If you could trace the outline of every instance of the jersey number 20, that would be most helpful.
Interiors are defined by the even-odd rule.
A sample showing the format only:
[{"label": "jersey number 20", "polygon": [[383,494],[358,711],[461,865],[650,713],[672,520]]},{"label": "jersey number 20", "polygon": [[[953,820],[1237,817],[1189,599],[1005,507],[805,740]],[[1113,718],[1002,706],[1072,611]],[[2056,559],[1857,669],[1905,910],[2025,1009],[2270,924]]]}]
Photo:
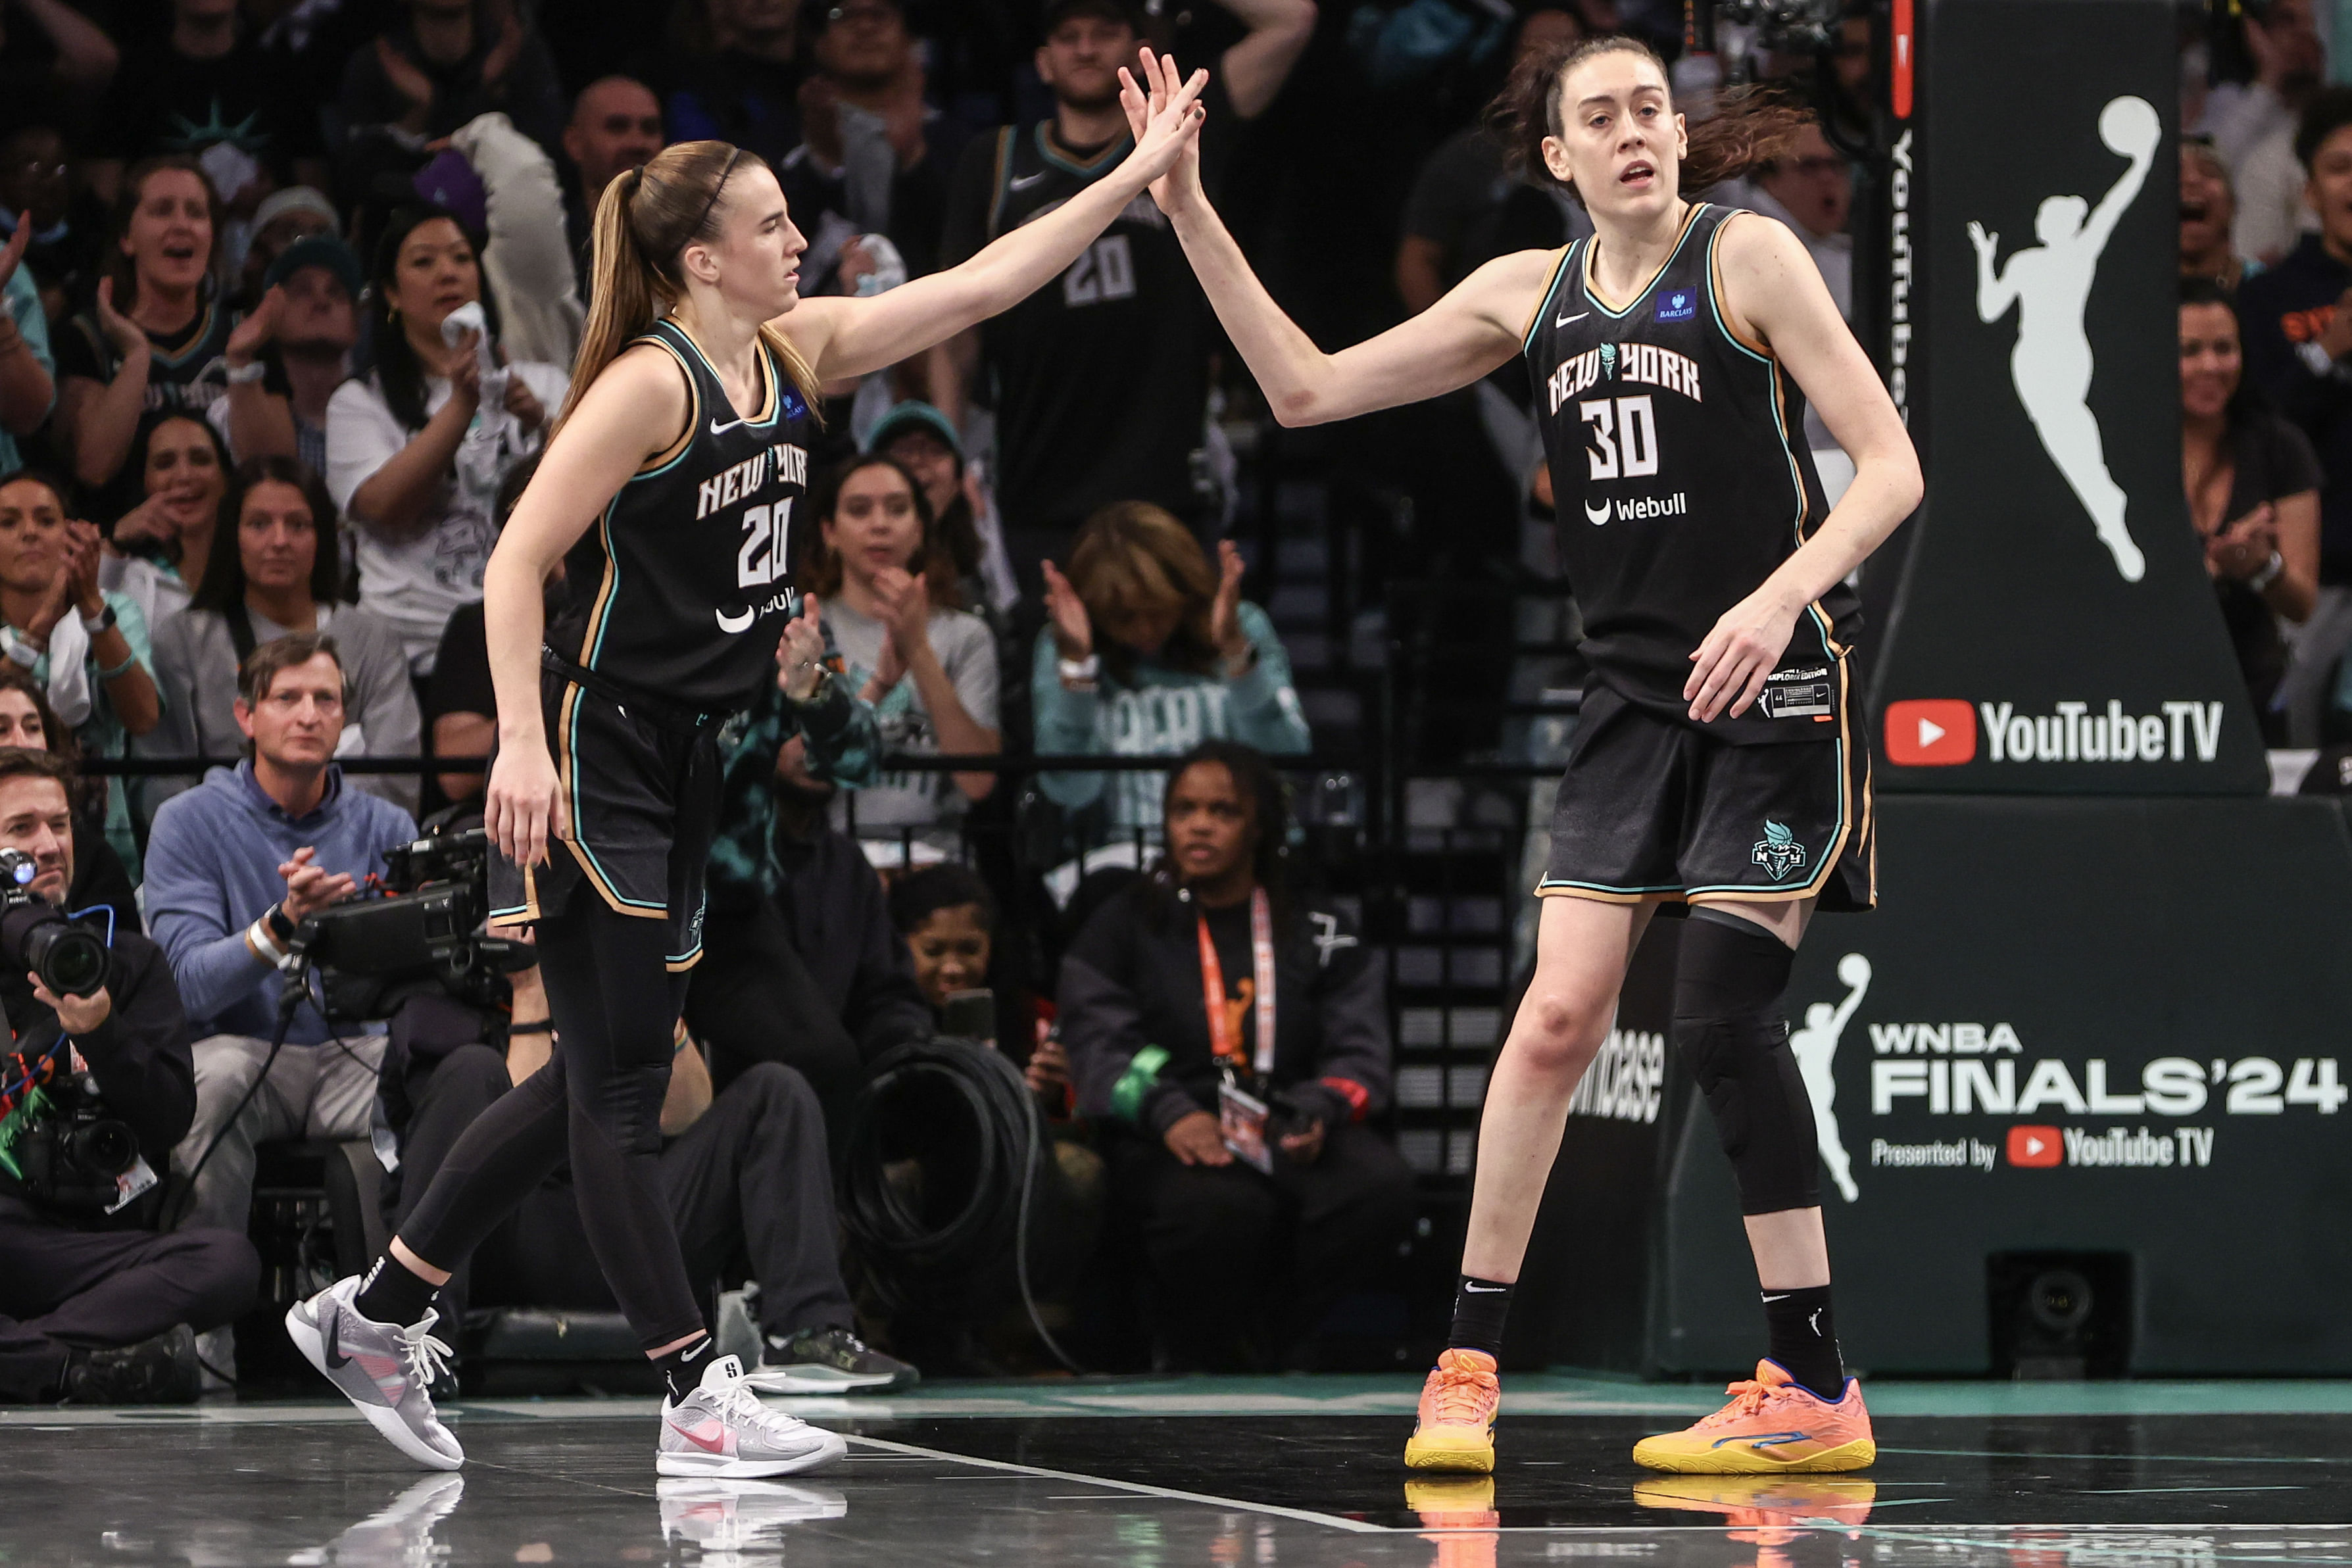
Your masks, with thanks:
[{"label": "jersey number 20", "polygon": [[1076,307],[1133,297],[1137,290],[1129,240],[1125,236],[1112,235],[1100,239],[1078,258],[1064,276],[1065,305]]},{"label": "jersey number 20", "polygon": [[1652,396],[1641,395],[1580,402],[1579,408],[1581,420],[1591,426],[1594,446],[1588,450],[1592,479],[1655,475],[1659,466]]},{"label": "jersey number 20", "polygon": [[789,574],[788,531],[793,501],[790,499],[770,505],[748,507],[741,517],[745,536],[739,555],[739,587],[749,588],[779,580]]}]

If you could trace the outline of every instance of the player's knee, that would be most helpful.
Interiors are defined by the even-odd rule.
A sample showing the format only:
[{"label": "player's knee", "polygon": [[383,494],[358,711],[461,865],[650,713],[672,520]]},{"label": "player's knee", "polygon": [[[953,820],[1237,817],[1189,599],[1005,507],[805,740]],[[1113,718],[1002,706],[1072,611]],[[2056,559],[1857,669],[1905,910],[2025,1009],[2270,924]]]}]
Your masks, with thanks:
[{"label": "player's knee", "polygon": [[1523,1065],[1543,1074],[1580,1074],[1592,1059],[1607,1032],[1614,1006],[1609,1000],[1565,992],[1531,990],[1523,1002],[1508,1045]]},{"label": "player's knee", "polygon": [[1709,1106],[1720,1141],[1735,1169],[1744,1214],[1759,1214],[1817,1205],[1819,1157],[1811,1108],[1779,1009],[1794,953],[1763,929],[1723,921],[1694,920],[1685,933],[1677,967],[1673,1039]]}]

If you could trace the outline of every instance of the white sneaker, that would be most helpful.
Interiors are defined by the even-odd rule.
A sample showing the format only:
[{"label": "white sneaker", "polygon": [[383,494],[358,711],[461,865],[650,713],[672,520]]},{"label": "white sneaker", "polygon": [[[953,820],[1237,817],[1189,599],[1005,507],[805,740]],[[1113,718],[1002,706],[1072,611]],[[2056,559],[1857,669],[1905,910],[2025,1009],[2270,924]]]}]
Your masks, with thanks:
[{"label": "white sneaker", "polygon": [[429,1333],[438,1316],[429,1310],[421,1322],[407,1326],[377,1322],[358,1313],[351,1304],[362,1280],[352,1275],[289,1310],[285,1319],[290,1339],[307,1360],[341,1391],[388,1440],[415,1462],[435,1469],[456,1470],[464,1461],[462,1447],[437,1417],[429,1390],[435,1380],[446,1374],[450,1349]]},{"label": "white sneaker", "polygon": [[699,1386],[675,1404],[665,1399],[657,1450],[657,1474],[675,1477],[762,1478],[804,1471],[838,1460],[846,1455],[845,1438],[765,1407],[746,1382],[739,1358],[723,1355],[708,1367]]}]

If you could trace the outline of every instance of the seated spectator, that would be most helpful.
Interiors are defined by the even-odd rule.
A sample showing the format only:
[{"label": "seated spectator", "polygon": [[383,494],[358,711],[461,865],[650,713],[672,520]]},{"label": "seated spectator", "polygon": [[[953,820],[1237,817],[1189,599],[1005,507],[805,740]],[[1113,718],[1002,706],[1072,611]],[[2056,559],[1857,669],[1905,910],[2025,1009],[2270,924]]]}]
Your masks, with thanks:
[{"label": "seated spectator", "polygon": [[0,254],[0,474],[13,472],[24,466],[16,437],[33,436],[47,420],[56,401],[55,361],[51,349],[47,318],[34,274],[23,263],[24,252],[31,241],[32,230],[22,224]]},{"label": "seated spectator", "polygon": [[663,77],[673,85],[664,104],[671,141],[718,140],[746,148],[777,168],[801,139],[797,93],[806,74],[799,46],[798,23],[805,0],[683,0],[675,10],[674,55]]},{"label": "seated spectator", "polygon": [[[1164,1363],[1186,1370],[1296,1364],[1329,1308],[1391,1253],[1407,1226],[1413,1180],[1402,1157],[1363,1121],[1388,1100],[1391,1051],[1381,966],[1341,914],[1307,905],[1286,886],[1283,867],[1287,819],[1279,782],[1262,756],[1244,746],[1212,741],[1188,752],[1166,787],[1164,863],[1106,903],[1074,939],[1061,972],[1059,1019],[1083,1112],[1121,1130],[1108,1151],[1115,1227],[1135,1238]],[[1273,1114],[1255,1115],[1220,1091],[1228,1080]]]},{"label": "seated spectator", "polygon": [[140,476],[144,499],[115,521],[100,563],[100,585],[136,603],[151,631],[189,604],[194,582],[209,559],[226,499],[230,464],[216,430],[199,415],[169,414],[143,420],[132,453],[131,470]]},{"label": "seated spectator", "polygon": [[916,983],[929,1005],[935,1024],[945,1033],[975,1034],[974,1025],[949,1017],[949,1002],[960,994],[991,990],[987,1041],[1024,1065],[1024,1077],[1054,1117],[1066,1119],[1070,1112],[1067,1061],[1059,1039],[1036,1028],[1038,1004],[1012,985],[991,983],[998,913],[996,900],[978,874],[963,864],[947,862],[911,870],[893,879],[887,897],[890,919],[909,950]]},{"label": "seated spectator", "polygon": [[[278,1139],[366,1139],[383,1048],[382,1034],[329,1026],[314,1006],[298,1007],[267,1079],[256,1091],[276,1028],[283,977],[277,965],[299,922],[385,869],[384,850],[415,838],[415,823],[390,803],[347,788],[333,758],[344,721],[348,679],[331,637],[297,633],[260,647],[243,665],[235,718],[251,750],[234,770],[218,769],[158,810],[150,839],[145,895],[150,922],[169,960],[194,1032],[195,1113],[173,1156],[175,1172],[192,1185],[185,1223],[244,1230],[248,1217],[257,1145]],[[226,1370],[231,1354],[225,1333],[212,1343],[211,1364]]]},{"label": "seated spectator", "polygon": [[326,175],[315,121],[302,110],[302,94],[245,24],[241,7],[211,0],[171,0],[169,27],[137,27],[127,34],[130,47],[92,128],[92,184],[110,199],[116,195],[127,164],[168,152],[201,159],[223,203],[242,221],[269,192],[283,184],[323,184]]},{"label": "seated spectator", "polygon": [[[106,983],[89,994],[59,996],[14,968],[0,976],[0,997],[14,1042],[1,1059],[13,1099],[0,1100],[0,1129],[21,1158],[37,1119],[26,1103],[13,1100],[28,1078],[61,1087],[74,1076],[62,1058],[68,1050],[88,1068],[100,1113],[128,1123],[141,1150],[129,1205],[119,1205],[117,1184],[37,1186],[12,1173],[0,1185],[0,1402],[119,1404],[194,1400],[200,1386],[193,1330],[209,1330],[240,1316],[256,1299],[261,1264],[241,1225],[154,1233],[163,1191],[155,1179],[189,1125],[194,1098],[188,1029],[167,962],[155,943],[117,921],[111,931]],[[37,871],[30,890],[50,904],[68,906],[78,873],[68,799],[74,781],[65,763],[39,750],[0,749],[0,846],[31,857]]]},{"label": "seated spectator", "polygon": [[[854,1332],[854,1312],[841,1273],[831,1165],[822,1112],[806,1079],[787,1066],[759,1062],[716,1093],[702,1051],[681,1022],[660,1121],[660,1176],[689,1272],[699,1281],[715,1281],[743,1259],[755,1284],[761,1349],[753,1386],[776,1394],[886,1393],[918,1383],[918,1369],[864,1344]],[[460,1323],[468,1306],[614,1310],[616,1305],[582,1225],[567,1170],[545,1181],[439,1290],[440,1309]],[[511,1087],[544,1067],[552,1052],[547,1001],[532,970],[519,977],[504,1054],[487,1045],[464,1045],[435,1063],[410,1098],[415,1109],[402,1131],[397,1224],[404,1223],[464,1130]]]},{"label": "seated spectator", "polygon": [[968,467],[960,435],[943,413],[929,404],[908,400],[887,410],[867,431],[863,448],[895,459],[912,475],[930,503],[938,536],[954,562],[961,583],[977,587],[983,601],[971,606],[978,612],[1006,616],[1020,598],[1018,587],[1003,540],[1001,518],[976,468]]},{"label": "seated spectator", "polygon": [[[289,458],[252,458],[239,467],[228,513],[234,523],[214,538],[192,605],[160,624],[154,635],[155,670],[163,696],[164,718],[146,748],[156,755],[226,757],[243,749],[244,731],[236,716],[240,670],[257,648],[292,634],[331,634],[349,694],[337,754],[417,755],[420,729],[415,698],[399,634],[383,617],[342,597],[335,512],[320,479]],[[419,785],[414,775],[353,776],[351,785],[414,813]],[[156,805],[194,781],[157,781],[146,797]]]},{"label": "seated spectator", "polygon": [[499,316],[483,281],[474,244],[454,218],[436,209],[411,206],[392,216],[378,247],[369,311],[373,365],[334,393],[328,410],[328,489],[356,531],[362,600],[399,629],[415,675],[429,675],[437,643],[452,610],[479,600],[499,481],[509,468],[539,448],[548,419],[565,396],[568,378],[555,366],[530,362],[500,364],[495,378],[484,376],[476,351],[484,334],[464,330],[454,345],[445,340],[444,321],[468,304],[479,308],[496,356]]},{"label": "seated spectator", "polygon": [[344,68],[332,118],[338,137],[413,147],[447,137],[485,113],[503,112],[518,130],[551,151],[556,147],[564,118],[554,67],[543,39],[525,23],[519,6],[465,0],[406,0],[407,16],[385,28],[366,47],[353,52]]},{"label": "seated spectator", "polygon": [[[104,781],[81,778],[77,774],[70,779],[72,875],[63,907],[78,911],[102,904],[113,910],[118,928],[141,932],[144,928],[132,879],[105,837],[106,795]],[[0,660],[0,746],[46,751],[71,771],[79,763],[79,747],[71,731],[57,719],[41,687],[25,668],[10,660]]]},{"label": "seated spectator", "polygon": [[237,305],[248,310],[260,305],[272,284],[268,276],[279,258],[294,246],[307,240],[337,238],[342,226],[334,205],[321,191],[309,185],[294,185],[277,190],[258,204],[254,212],[250,235],[240,267]]},{"label": "seated spectator", "polygon": [[686,1003],[688,1026],[709,1046],[712,1072],[722,1088],[754,1062],[774,1059],[805,1076],[835,1124],[865,1078],[865,1064],[893,1046],[933,1032],[904,946],[890,924],[882,883],[856,843],[827,825],[834,780],[868,780],[878,749],[872,709],[849,698],[845,679],[835,676],[804,706],[763,691],[725,765],[718,838],[713,847],[704,958]]},{"label": "seated spectator", "polygon": [[[875,711],[886,752],[993,754],[1002,745],[997,725],[999,677],[994,639],[984,621],[962,609],[958,572],[935,527],[929,500],[908,471],[885,457],[868,455],[852,459],[819,497],[817,511],[822,544],[810,588],[825,606],[825,626],[845,660],[849,685]],[[952,852],[966,803],[985,798],[997,783],[994,773],[889,774],[855,792],[856,832],[871,841],[877,864],[895,866],[918,838],[935,855]]]},{"label": "seated spectator", "polygon": [[2318,594],[2321,469],[2303,432],[2261,405],[2243,384],[2238,314],[2221,285],[2201,278],[2182,282],[2179,323],[2184,475],[2189,507],[2258,719],[2271,746],[2285,744],[2284,718],[2274,703],[2288,658],[2279,625],[2301,625],[2312,614]]},{"label": "seated spectator", "polygon": [[100,240],[107,224],[104,206],[80,179],[71,149],[58,124],[38,118],[0,137],[0,235],[13,238],[20,224],[31,222],[33,232],[23,258],[39,289],[46,318],[53,331],[64,325],[70,313],[69,302],[87,297],[99,268]]},{"label": "seated spectator", "polygon": [[[353,352],[359,341],[358,303],[362,274],[357,257],[341,240],[330,235],[298,239],[278,253],[260,279],[265,299],[274,291],[278,300],[268,320],[269,341],[262,352],[267,389],[287,398],[295,440],[295,457],[307,469],[323,476],[327,471],[327,420],[333,393],[350,377]],[[215,429],[225,431],[224,405],[216,404],[212,414]]]},{"label": "seated spectator", "polygon": [[[1035,641],[1032,682],[1036,750],[1046,754],[1177,755],[1207,737],[1232,739],[1276,754],[1305,754],[1311,738],[1291,682],[1287,656],[1264,611],[1239,599],[1244,565],[1230,541],[1219,543],[1221,573],[1213,573],[1193,535],[1172,515],[1146,502],[1107,507],[1086,521],[1072,547],[1068,575],[1044,563],[1049,626]],[[1044,793],[1068,810],[1102,805],[1111,830],[1158,826],[1165,775],[1154,773],[1066,773],[1042,775]]]},{"label": "seated spectator", "polygon": [[2234,248],[2231,237],[2235,210],[2234,198],[2227,169],[2210,143],[2184,137],[2179,149],[2180,184],[2179,269],[2184,278],[2208,278],[2233,294],[2250,270],[2261,270],[2258,263],[2251,267]]},{"label": "seated spectator", "polygon": [[[100,589],[101,548],[95,526],[68,520],[58,485],[28,470],[0,479],[0,647],[39,684],[57,716],[73,731],[84,757],[121,757],[130,737],[148,734],[161,720],[148,628],[136,602]],[[110,846],[136,877],[138,852],[121,780],[107,781],[106,834]]]},{"label": "seated spectator", "polygon": [[113,242],[92,308],[75,317],[55,343],[60,377],[55,438],[80,484],[101,492],[102,509],[118,515],[138,503],[140,486],[128,463],[142,416],[166,411],[202,415],[216,402],[228,402],[229,448],[240,454],[294,453],[294,433],[284,398],[264,389],[254,359],[268,333],[266,313],[243,323],[214,290],[223,214],[209,178],[190,157],[173,155],[142,160],[123,177],[111,224]]},{"label": "seated spectator", "polygon": [[588,294],[592,222],[597,203],[612,179],[644,163],[667,144],[663,133],[661,106],[651,89],[630,77],[610,75],[591,83],[578,93],[562,142],[572,177],[564,191],[565,226],[569,247],[574,259],[575,285],[583,299]]},{"label": "seated spectator", "polygon": [[901,0],[849,0],[844,4],[809,6],[802,15],[803,37],[815,68],[798,91],[803,140],[775,169],[794,220],[810,243],[800,263],[806,293],[854,293],[876,259],[860,237],[883,235],[914,275],[929,271],[939,252],[948,177],[961,152],[964,135],[940,110],[926,102],[924,65]]}]

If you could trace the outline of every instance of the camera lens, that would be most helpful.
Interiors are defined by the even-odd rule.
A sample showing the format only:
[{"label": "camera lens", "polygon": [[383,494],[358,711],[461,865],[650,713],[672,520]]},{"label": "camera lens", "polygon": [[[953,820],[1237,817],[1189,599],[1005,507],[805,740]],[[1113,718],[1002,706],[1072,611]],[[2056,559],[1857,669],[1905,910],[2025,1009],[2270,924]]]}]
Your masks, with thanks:
[{"label": "camera lens", "polygon": [[75,1164],[107,1176],[115,1176],[129,1169],[140,1156],[135,1136],[127,1124],[118,1121],[99,1121],[79,1129],[71,1137],[70,1157]]},{"label": "camera lens", "polygon": [[51,993],[60,995],[90,995],[103,984],[107,972],[107,950],[95,934],[66,922],[38,927],[26,942],[28,959]]}]

